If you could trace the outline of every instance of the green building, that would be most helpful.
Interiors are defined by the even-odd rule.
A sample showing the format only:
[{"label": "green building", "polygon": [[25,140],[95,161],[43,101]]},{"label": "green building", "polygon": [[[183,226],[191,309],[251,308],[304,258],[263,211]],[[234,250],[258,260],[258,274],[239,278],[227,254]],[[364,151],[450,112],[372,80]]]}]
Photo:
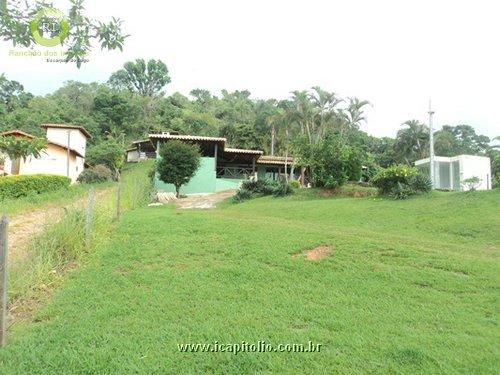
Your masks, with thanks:
[{"label": "green building", "polygon": [[[134,142],[133,147],[127,150],[127,161],[138,161],[154,155],[159,159],[159,150],[163,143],[173,140],[178,140],[199,146],[202,158],[200,167],[193,178],[181,189],[181,194],[193,194],[210,193],[238,188],[243,181],[252,177],[279,180],[286,173],[292,178],[298,178],[297,172],[293,166],[293,157],[264,156],[263,151],[239,149],[226,147],[226,139],[218,137],[209,137],[189,135],[183,135],[167,133],[150,134],[148,140]],[[155,187],[158,191],[175,192],[173,184],[166,184],[155,177]]]}]

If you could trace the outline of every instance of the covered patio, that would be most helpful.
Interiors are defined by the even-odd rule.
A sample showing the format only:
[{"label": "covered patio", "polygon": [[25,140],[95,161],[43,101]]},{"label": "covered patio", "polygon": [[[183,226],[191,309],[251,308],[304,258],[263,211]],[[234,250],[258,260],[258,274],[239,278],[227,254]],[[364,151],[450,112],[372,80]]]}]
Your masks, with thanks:
[{"label": "covered patio", "polygon": [[[173,140],[179,140],[191,144],[195,144],[199,147],[201,155],[201,163],[200,167],[193,178],[184,186],[180,189],[182,194],[193,194],[210,193],[238,188],[243,181],[252,177],[257,178],[257,163],[263,152],[259,150],[250,150],[230,148],[226,147],[226,139],[219,137],[211,137],[165,133],[159,134],[150,134],[149,137],[151,143],[154,147],[156,154],[156,158],[159,158],[159,149],[163,143]],[[176,188],[171,184],[166,184],[155,177],[155,186],[158,191],[174,192]]]}]

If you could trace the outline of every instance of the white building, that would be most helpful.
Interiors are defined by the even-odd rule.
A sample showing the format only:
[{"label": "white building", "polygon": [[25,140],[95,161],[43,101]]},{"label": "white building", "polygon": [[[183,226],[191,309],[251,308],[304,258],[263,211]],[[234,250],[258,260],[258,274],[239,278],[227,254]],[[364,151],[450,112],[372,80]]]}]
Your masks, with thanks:
[{"label": "white building", "polygon": [[[31,156],[26,159],[11,160],[5,156],[3,171],[6,175],[49,174],[61,175],[69,177],[73,183],[76,182],[78,177],[85,167],[86,141],[92,137],[86,129],[80,126],[61,124],[45,124],[41,126],[46,129],[47,145],[38,158]],[[28,139],[34,138],[34,136],[18,130],[14,130],[0,134],[3,136],[11,136]]]},{"label": "white building", "polygon": [[[491,171],[490,158],[481,156],[467,155],[461,155],[453,157],[446,157],[434,156],[434,174],[435,178],[434,185],[436,189],[451,190],[467,190],[468,188],[463,183],[464,180],[472,177],[478,177],[481,181],[477,188],[479,190],[487,190],[491,189]],[[415,166],[428,176],[430,173],[430,158],[415,161]]]}]

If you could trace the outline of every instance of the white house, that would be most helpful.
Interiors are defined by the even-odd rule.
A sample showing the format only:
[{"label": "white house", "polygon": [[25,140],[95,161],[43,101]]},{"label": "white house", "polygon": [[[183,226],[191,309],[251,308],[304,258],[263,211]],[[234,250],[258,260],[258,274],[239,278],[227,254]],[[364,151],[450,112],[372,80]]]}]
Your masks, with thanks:
[{"label": "white house", "polygon": [[[59,124],[45,124],[41,126],[46,129],[47,145],[38,158],[31,156],[26,159],[11,160],[6,156],[3,168],[4,173],[8,175],[39,174],[52,174],[66,176],[70,178],[74,184],[85,166],[86,141],[92,137],[84,127],[75,125]],[[11,136],[29,139],[35,138],[34,136],[18,130],[14,130],[0,134],[3,136]]]},{"label": "white house", "polygon": [[[435,178],[434,185],[436,189],[453,190],[467,190],[467,187],[462,182],[466,179],[473,177],[479,177],[480,183],[477,188],[479,190],[487,190],[491,189],[491,171],[490,158],[481,156],[467,155],[459,155],[454,157],[444,157],[436,156],[434,159],[434,174]],[[415,166],[423,172],[428,175],[430,174],[430,158],[415,161]]]}]

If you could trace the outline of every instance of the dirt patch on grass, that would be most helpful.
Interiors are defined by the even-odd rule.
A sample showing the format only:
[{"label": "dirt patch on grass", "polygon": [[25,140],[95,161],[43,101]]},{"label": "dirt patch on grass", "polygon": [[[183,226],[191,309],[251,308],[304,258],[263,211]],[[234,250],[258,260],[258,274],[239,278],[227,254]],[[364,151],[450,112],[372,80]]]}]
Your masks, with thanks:
[{"label": "dirt patch on grass", "polygon": [[331,248],[329,246],[325,245],[321,245],[312,249],[307,250],[298,254],[293,255],[294,258],[301,257],[305,257],[307,260],[312,261],[317,261],[322,260],[328,257],[331,252]]},{"label": "dirt patch on grass", "polygon": [[[37,234],[41,233],[48,225],[55,224],[64,214],[64,210],[68,208],[73,208],[80,209],[84,207],[87,200],[86,196],[75,198],[75,201],[63,205],[49,204],[34,210],[15,215],[11,219],[9,229],[9,261],[11,262],[19,260],[23,258],[27,255],[26,250],[29,241]],[[114,188],[108,188],[96,192],[96,199],[99,199],[105,195],[111,193]]]},{"label": "dirt patch on grass", "polygon": [[376,196],[377,192],[375,188],[368,187],[364,186],[360,186],[352,184],[348,184],[341,187],[333,189],[323,189],[318,192],[318,196],[323,198],[340,197],[347,197],[360,198]]},{"label": "dirt patch on grass", "polygon": [[319,191],[318,194],[320,197],[329,198],[336,195],[339,195],[339,191],[336,189],[323,189]]},{"label": "dirt patch on grass", "polygon": [[216,204],[227,198],[228,198],[234,195],[236,191],[234,190],[230,190],[226,191],[210,194],[198,195],[191,195],[185,198],[178,199],[176,202],[177,206],[181,209],[208,209],[215,208]]}]

